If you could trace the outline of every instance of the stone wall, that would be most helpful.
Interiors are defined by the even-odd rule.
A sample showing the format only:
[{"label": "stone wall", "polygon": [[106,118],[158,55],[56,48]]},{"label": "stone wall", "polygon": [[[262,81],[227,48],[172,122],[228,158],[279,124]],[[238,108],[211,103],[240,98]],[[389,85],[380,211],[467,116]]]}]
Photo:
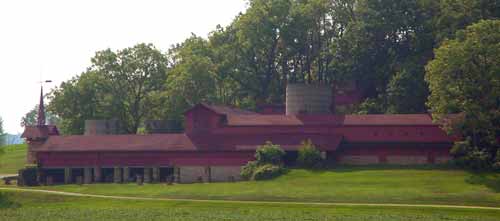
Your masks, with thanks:
[{"label": "stone wall", "polygon": [[436,157],[435,159],[435,163],[438,164],[445,164],[449,162],[452,158],[447,156],[442,156],[444,157]]},{"label": "stone wall", "polygon": [[339,157],[338,162],[339,164],[350,165],[361,165],[374,164],[378,164],[379,162],[379,157],[377,156],[371,156],[369,155],[365,156],[361,156],[350,155],[346,156],[343,156]]},{"label": "stone wall", "polygon": [[206,167],[202,166],[187,166],[183,167],[179,167],[179,182],[182,183],[193,183],[200,182],[200,177],[202,182],[208,182],[209,180],[209,174],[206,173]]},{"label": "stone wall", "polygon": [[179,177],[178,182],[183,183],[209,182],[226,182],[237,181],[241,180],[240,173],[241,166],[212,166],[208,167],[200,166],[188,166],[184,167],[179,167]]},{"label": "stone wall", "polygon": [[241,180],[240,172],[241,168],[240,166],[214,166],[210,167],[211,174],[210,172],[211,177],[210,178],[211,182],[226,182],[237,181]]},{"label": "stone wall", "polygon": [[435,157],[433,163],[427,156],[413,155],[397,155],[381,157],[372,155],[346,155],[344,156],[340,156],[337,158],[338,162],[336,163],[343,165],[361,165],[378,164],[401,165],[411,165],[434,164],[443,164],[448,162],[452,157],[443,156],[439,157]]},{"label": "stone wall", "polygon": [[428,157],[424,156],[388,156],[386,157],[388,165],[389,164],[400,165],[413,165],[428,164]]}]

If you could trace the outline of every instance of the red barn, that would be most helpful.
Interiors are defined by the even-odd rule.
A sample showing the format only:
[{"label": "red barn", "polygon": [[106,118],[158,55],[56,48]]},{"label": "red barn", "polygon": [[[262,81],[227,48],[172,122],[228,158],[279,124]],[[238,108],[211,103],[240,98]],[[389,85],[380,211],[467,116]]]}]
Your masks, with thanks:
[{"label": "red barn", "polygon": [[[342,164],[425,164],[442,163],[450,160],[449,151],[455,138],[447,135],[432,119],[429,114],[379,115],[336,115],[328,113],[333,101],[314,98],[317,92],[306,86],[307,91],[294,98],[297,91],[287,91],[286,114],[269,114],[269,110],[264,114],[229,107],[200,104],[185,112],[185,133],[171,134],[129,135],[97,134],[59,136],[56,128],[42,124],[32,127],[27,127],[23,135],[29,145],[28,161],[39,166],[41,182],[75,182],[80,179],[83,183],[98,182],[128,182],[143,177],[144,181],[164,181],[170,179],[182,183],[238,180],[241,166],[254,159],[255,150],[267,141],[280,145],[287,153],[285,160],[287,164],[293,165],[301,142],[310,139],[326,157],[330,161]],[[294,90],[304,90],[290,87]]]}]

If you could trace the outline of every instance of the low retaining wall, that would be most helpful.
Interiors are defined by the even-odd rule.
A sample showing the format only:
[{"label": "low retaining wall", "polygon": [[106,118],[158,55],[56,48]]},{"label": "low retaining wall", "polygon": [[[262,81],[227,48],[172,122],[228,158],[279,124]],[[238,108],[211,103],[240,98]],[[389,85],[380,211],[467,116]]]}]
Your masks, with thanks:
[{"label": "low retaining wall", "polygon": [[342,156],[338,158],[338,163],[344,165],[359,165],[378,164],[379,162],[379,157],[377,156]]},{"label": "low retaining wall", "polygon": [[181,183],[211,182],[226,182],[237,181],[241,180],[240,172],[241,166],[206,166],[208,167],[200,166],[187,166],[185,167],[179,167],[179,177],[178,181]]},{"label": "low retaining wall", "polygon": [[183,167],[179,167],[179,177],[178,181],[181,183],[190,183],[203,182],[207,182],[209,181],[209,177],[207,173],[206,172],[206,167],[200,166],[187,166]]},{"label": "low retaining wall", "polygon": [[402,165],[412,165],[435,164],[443,164],[448,163],[451,158],[446,156],[435,157],[432,159],[426,156],[417,156],[419,155],[411,156],[399,155],[385,156],[363,155],[347,155],[345,156],[341,156],[337,157],[337,163],[343,165],[360,165],[379,164]]},{"label": "low retaining wall", "polygon": [[386,160],[387,164],[404,165],[415,165],[426,164],[429,162],[428,157],[424,156],[388,156],[386,157],[387,161]]},{"label": "low retaining wall", "polygon": [[240,173],[241,167],[239,166],[214,166],[210,167],[211,174],[210,172],[211,177],[210,178],[212,182],[227,182],[238,181],[242,180]]}]

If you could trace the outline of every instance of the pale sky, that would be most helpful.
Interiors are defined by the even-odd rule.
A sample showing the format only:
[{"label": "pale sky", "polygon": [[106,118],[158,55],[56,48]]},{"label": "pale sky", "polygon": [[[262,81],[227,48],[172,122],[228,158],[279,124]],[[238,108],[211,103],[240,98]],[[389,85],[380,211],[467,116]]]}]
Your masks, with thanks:
[{"label": "pale sky", "polygon": [[239,12],[244,12],[247,6],[246,0],[139,0],[135,1],[115,0],[42,0],[0,0],[0,115],[4,121],[4,130],[9,133],[21,133],[20,119],[39,101],[39,78],[54,80],[43,87],[46,92],[52,88],[82,72],[90,65],[90,59],[96,51],[110,48],[114,50],[132,46],[138,43],[152,43],[159,49],[165,52],[172,44],[179,43],[194,33],[205,38],[209,32],[215,29],[217,24],[228,25]]}]

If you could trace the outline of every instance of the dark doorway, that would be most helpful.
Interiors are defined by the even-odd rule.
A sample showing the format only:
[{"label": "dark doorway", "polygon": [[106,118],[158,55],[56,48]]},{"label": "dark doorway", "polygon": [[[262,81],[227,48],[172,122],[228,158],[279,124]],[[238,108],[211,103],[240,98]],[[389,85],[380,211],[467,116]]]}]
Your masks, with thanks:
[{"label": "dark doorway", "polygon": [[286,151],[286,153],[284,157],[284,162],[285,166],[289,167],[293,167],[296,166],[297,162],[298,152],[296,151]]},{"label": "dark doorway", "polygon": [[137,176],[144,177],[144,168],[142,167],[132,167],[134,168],[130,168],[130,177],[133,182],[136,182],[137,180]]},{"label": "dark doorway", "polygon": [[160,167],[160,182],[173,182],[173,178],[174,168],[172,167]]},{"label": "dark doorway", "polygon": [[71,171],[71,182],[73,183],[77,182],[77,177],[81,177],[81,180],[79,181],[83,181],[83,177],[84,171],[83,173],[83,168],[72,168]]},{"label": "dark doorway", "polygon": [[44,169],[45,177],[51,177],[52,179],[53,184],[60,184],[64,183],[64,169]]},{"label": "dark doorway", "polygon": [[102,179],[104,183],[113,183],[114,179],[114,168],[102,168],[101,170],[102,174],[101,172]]}]

